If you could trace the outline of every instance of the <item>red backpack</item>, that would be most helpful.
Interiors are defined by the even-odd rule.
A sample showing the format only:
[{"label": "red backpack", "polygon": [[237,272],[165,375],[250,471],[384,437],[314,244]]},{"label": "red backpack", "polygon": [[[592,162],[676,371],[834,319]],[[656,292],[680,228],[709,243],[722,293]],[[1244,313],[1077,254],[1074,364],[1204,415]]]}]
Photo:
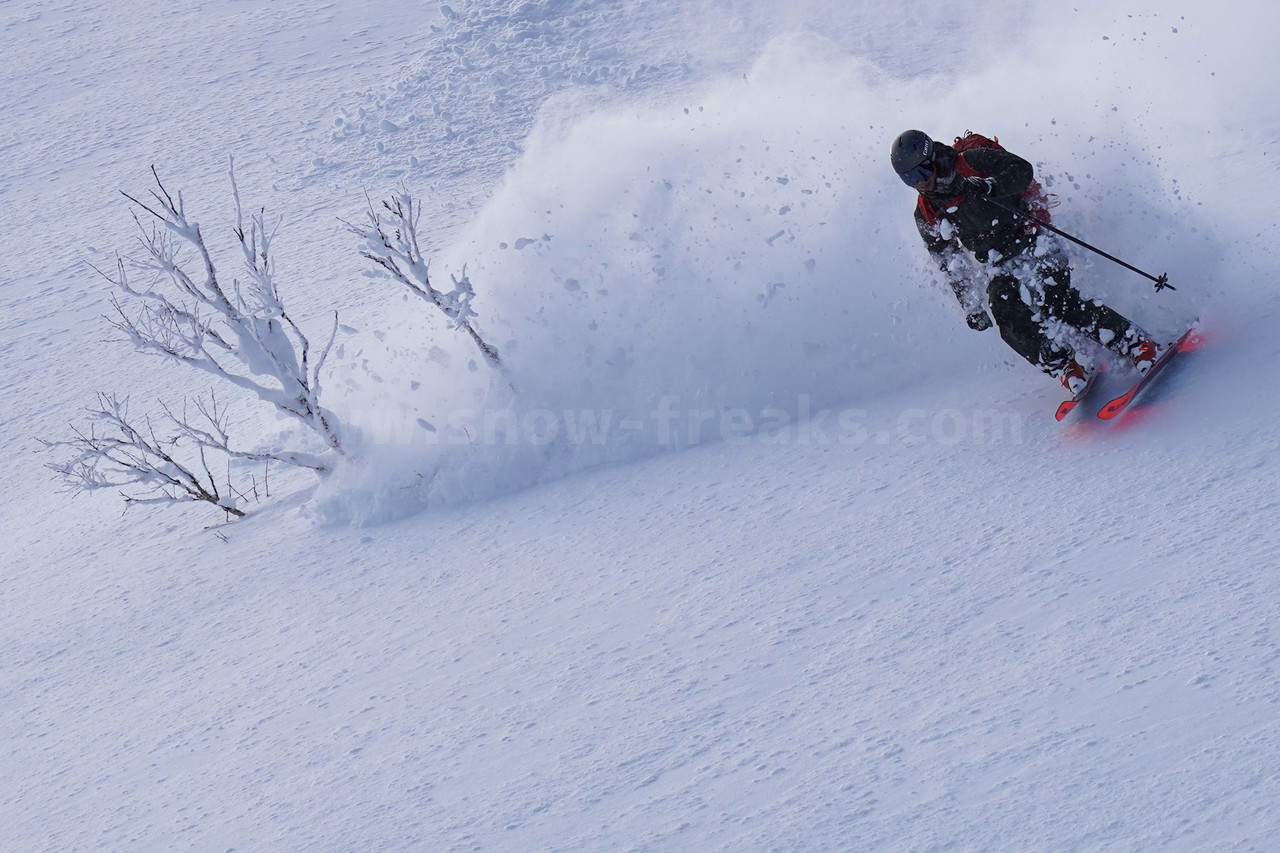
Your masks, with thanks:
[{"label": "red backpack", "polygon": [[[1046,193],[1038,181],[1033,180],[1029,187],[1020,196],[1023,200],[1030,215],[1044,222],[1050,222],[1050,209],[1056,205],[1056,200]],[[988,147],[1006,151],[995,136],[990,138],[967,130],[963,136],[956,137],[952,146],[958,154],[975,149]],[[918,208],[929,224],[936,224],[939,216],[922,194],[918,198]],[[983,177],[968,165],[964,158],[958,156],[956,160],[956,171],[963,177]],[[1035,233],[1039,230],[1034,224],[1027,222],[1029,233]]]}]

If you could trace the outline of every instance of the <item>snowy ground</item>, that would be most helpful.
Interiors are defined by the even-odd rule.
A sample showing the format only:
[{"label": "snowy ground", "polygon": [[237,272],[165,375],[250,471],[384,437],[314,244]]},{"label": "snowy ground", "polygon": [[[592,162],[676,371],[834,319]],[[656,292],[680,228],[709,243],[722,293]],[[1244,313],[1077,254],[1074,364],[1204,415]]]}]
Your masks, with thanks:
[{"label": "snowy ground", "polygon": [[[0,415],[6,478],[0,534],[0,848],[16,850],[1274,850],[1280,843],[1276,608],[1278,431],[1274,195],[1262,189],[1280,127],[1270,5],[1027,8],[994,0],[954,14],[931,5],[702,3],[462,2],[426,9],[417,4],[183,3],[160,12],[131,0],[95,9],[18,0],[0,11],[0,44],[13,70],[1,90],[0,183]],[[198,509],[129,511],[111,497],[58,495],[33,439],[61,436],[98,389],[180,397],[183,378],[106,339],[107,284],[91,272],[133,239],[117,189],[144,189],[153,162],[225,241],[229,155],[245,195],[283,215],[284,294],[308,323],[337,308],[347,326],[332,388],[335,410],[364,431],[367,470],[285,492],[235,525]],[[1120,424],[1053,423],[1059,392],[988,335],[972,335],[929,279],[909,217],[911,198],[884,162],[892,135],[914,125],[943,136],[972,126],[1031,156],[1062,201],[1057,222],[1172,278],[1179,291],[1159,296],[1126,272],[1080,257],[1080,283],[1166,335],[1201,314],[1211,338]],[[371,279],[339,221],[401,184],[427,201],[440,275],[468,264],[482,324],[507,355],[518,394],[498,395],[464,365],[475,354],[385,280]],[[604,419],[599,440],[572,440],[584,418]]]}]

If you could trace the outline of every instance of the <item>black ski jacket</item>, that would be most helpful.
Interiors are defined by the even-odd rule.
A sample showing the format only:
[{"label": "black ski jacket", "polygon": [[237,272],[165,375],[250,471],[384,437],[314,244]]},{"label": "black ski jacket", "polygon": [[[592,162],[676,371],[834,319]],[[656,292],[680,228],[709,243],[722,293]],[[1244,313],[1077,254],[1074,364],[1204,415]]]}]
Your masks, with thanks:
[{"label": "black ski jacket", "polygon": [[[917,225],[931,253],[937,253],[958,241],[982,263],[991,262],[990,253],[997,252],[1000,259],[1008,258],[1024,249],[1030,242],[1025,221],[979,197],[967,199],[959,191],[965,172],[981,177],[995,179],[997,199],[1020,209],[1026,209],[1020,197],[1032,184],[1034,170],[1029,162],[1010,152],[995,148],[977,148],[958,154],[948,146],[938,146],[939,150],[935,157],[939,170],[939,182],[934,191],[922,194],[924,202],[936,215],[938,221],[930,222],[918,204],[916,211]],[[938,228],[943,220],[950,223],[951,229]]]},{"label": "black ski jacket", "polygon": [[939,145],[935,157],[939,178],[934,191],[921,194],[915,213],[916,224],[930,254],[946,274],[967,314],[981,309],[982,296],[972,283],[959,277],[952,263],[959,252],[967,249],[978,262],[998,264],[1019,254],[1034,244],[1038,230],[1026,221],[980,197],[966,198],[961,191],[964,175],[993,179],[996,185],[995,198],[1020,210],[1027,209],[1021,194],[1030,188],[1034,178],[1033,167],[1024,159],[1000,148],[984,147],[958,153],[949,146]]}]

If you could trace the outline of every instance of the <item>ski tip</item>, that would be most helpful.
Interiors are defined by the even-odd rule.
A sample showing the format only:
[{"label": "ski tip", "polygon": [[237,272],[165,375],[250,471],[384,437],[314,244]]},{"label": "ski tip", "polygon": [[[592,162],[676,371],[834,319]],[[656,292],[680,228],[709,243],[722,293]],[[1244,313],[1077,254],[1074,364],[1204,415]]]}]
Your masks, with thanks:
[{"label": "ski tip", "polygon": [[1194,352],[1208,345],[1210,342],[1209,336],[1201,329],[1194,327],[1185,335],[1180,348],[1182,352]]}]

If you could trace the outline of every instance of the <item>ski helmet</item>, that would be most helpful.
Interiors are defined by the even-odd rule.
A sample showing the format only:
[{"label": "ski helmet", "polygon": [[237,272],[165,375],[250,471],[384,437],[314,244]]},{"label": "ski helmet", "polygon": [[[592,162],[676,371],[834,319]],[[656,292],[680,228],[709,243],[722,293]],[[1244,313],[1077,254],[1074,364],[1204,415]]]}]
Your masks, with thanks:
[{"label": "ski helmet", "polygon": [[891,160],[893,167],[905,184],[914,187],[920,182],[928,180],[935,172],[933,158],[936,145],[930,137],[921,131],[912,129],[902,132],[894,141],[891,148]]}]

